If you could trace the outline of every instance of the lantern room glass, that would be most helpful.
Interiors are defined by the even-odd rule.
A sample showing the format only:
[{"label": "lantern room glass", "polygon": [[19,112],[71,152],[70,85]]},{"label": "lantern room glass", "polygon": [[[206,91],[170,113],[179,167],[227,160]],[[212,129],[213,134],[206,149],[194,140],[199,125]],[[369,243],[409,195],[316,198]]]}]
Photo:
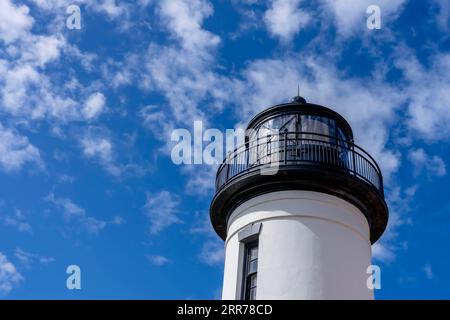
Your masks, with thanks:
[{"label": "lantern room glass", "polygon": [[328,139],[333,138],[338,138],[343,140],[350,141],[351,139],[345,132],[344,128],[342,128],[337,124],[335,119],[329,117],[314,115],[291,113],[293,114],[282,114],[271,118],[261,123],[250,133],[249,140],[252,141],[258,139],[265,139],[266,137],[275,135],[279,133],[289,132],[290,133],[310,133],[320,135],[328,136]]},{"label": "lantern room glass", "polygon": [[303,145],[317,145],[325,143],[331,147],[338,150],[340,158],[347,163],[347,153],[348,143],[351,139],[339,125],[337,121],[333,118],[319,115],[295,113],[286,113],[272,117],[261,123],[249,134],[249,165],[259,162],[270,162],[277,161],[276,157],[280,157],[283,153],[280,154],[280,148],[283,148],[281,140],[285,138],[292,139],[289,148],[299,148],[301,145],[295,146],[299,142]]}]

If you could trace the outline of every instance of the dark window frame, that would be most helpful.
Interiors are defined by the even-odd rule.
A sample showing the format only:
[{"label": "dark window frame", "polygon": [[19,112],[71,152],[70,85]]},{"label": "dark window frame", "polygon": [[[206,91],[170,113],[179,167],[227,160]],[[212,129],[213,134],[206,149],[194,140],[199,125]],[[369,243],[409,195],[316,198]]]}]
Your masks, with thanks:
[{"label": "dark window frame", "polygon": [[[259,257],[259,240],[253,240],[253,241],[245,243],[244,252],[242,282],[242,295],[241,300],[255,300],[256,297],[257,283],[258,261]],[[251,250],[257,248],[258,252],[255,259],[251,259]],[[254,271],[250,271],[250,263],[256,261],[256,267]],[[254,283],[252,284],[252,278],[256,278]],[[255,291],[254,296],[251,295],[252,291]]]}]

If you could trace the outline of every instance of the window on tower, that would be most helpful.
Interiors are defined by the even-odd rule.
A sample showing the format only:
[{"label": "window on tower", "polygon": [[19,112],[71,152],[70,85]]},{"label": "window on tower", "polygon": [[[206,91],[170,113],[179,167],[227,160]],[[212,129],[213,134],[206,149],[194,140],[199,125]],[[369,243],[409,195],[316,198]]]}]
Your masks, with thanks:
[{"label": "window on tower", "polygon": [[246,300],[256,300],[257,280],[258,251],[258,241],[250,243],[247,243],[245,249],[245,257],[244,280],[244,294],[243,298]]}]

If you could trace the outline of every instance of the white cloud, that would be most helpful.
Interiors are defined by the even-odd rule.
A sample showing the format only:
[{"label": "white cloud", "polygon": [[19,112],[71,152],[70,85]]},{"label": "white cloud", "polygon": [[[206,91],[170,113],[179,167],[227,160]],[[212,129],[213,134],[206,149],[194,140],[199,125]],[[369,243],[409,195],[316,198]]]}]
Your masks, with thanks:
[{"label": "white cloud", "polygon": [[398,51],[396,58],[396,66],[403,72],[406,84],[404,94],[409,97],[408,106],[408,126],[421,138],[431,141],[448,140],[450,133],[450,126],[447,125],[450,121],[450,90],[448,90],[450,83],[450,54],[434,54],[430,58],[431,63],[429,67],[424,67],[418,60],[414,53],[408,49],[403,48]]},{"label": "white cloud", "polygon": [[22,221],[10,216],[6,216],[3,220],[5,225],[14,227],[20,232],[32,233],[32,228],[30,224],[26,222]]},{"label": "white cloud", "polygon": [[[98,13],[104,14],[110,19],[123,18],[123,16],[128,14],[129,9],[127,3],[123,1],[109,0],[78,0],[73,4],[78,5],[86,5],[81,8],[91,10]],[[61,12],[62,9],[66,10],[65,9],[71,4],[64,0],[30,0],[41,9],[48,11]]]},{"label": "white cloud", "polygon": [[184,165],[182,168],[182,173],[188,176],[189,178],[186,185],[186,191],[188,194],[192,194],[200,196],[205,196],[209,195],[214,191],[215,187],[215,179],[218,166],[214,165],[200,165],[192,164],[190,165]]},{"label": "white cloud", "polygon": [[116,2],[116,0],[95,0],[93,1],[86,1],[87,5],[95,11],[106,14],[110,19],[116,19],[128,14],[128,9],[126,5],[123,1]]},{"label": "white cloud", "polygon": [[63,38],[55,36],[37,36],[34,40],[33,44],[28,49],[24,48],[23,55],[23,59],[30,60],[35,63],[39,66],[42,67],[51,61],[59,59],[61,53],[61,49],[65,46],[65,41]]},{"label": "white cloud", "polygon": [[377,242],[377,243],[373,244],[372,247],[372,255],[373,259],[387,263],[389,263],[395,260],[396,256],[395,251],[396,250],[389,245],[388,245]]},{"label": "white cloud", "polygon": [[112,159],[112,144],[108,138],[104,137],[97,137],[89,136],[84,139],[82,139],[81,143],[83,148],[83,152],[86,157],[91,158],[98,158],[104,162],[110,162]]},{"label": "white cloud", "polygon": [[20,284],[24,279],[20,273],[17,270],[14,264],[10,262],[4,254],[0,252],[0,296],[4,296],[10,293],[14,287]]},{"label": "white cloud", "polygon": [[148,193],[146,202],[144,206],[144,210],[145,214],[149,220],[150,224],[150,234],[157,234],[173,224],[177,224],[182,223],[181,219],[178,216],[179,208],[178,210],[179,201],[178,197],[172,194],[167,191],[163,190],[155,194]]},{"label": "white cloud", "polygon": [[23,57],[9,62],[0,59],[0,84],[2,84],[0,91],[1,108],[12,116],[23,121],[30,121],[43,119],[47,116],[51,118],[65,122],[68,121],[79,120],[82,118],[79,111],[78,102],[69,97],[64,88],[54,84],[48,76],[40,69],[39,64],[45,62],[49,62],[50,56],[42,57],[33,56],[32,58],[28,55],[26,50],[21,50]]},{"label": "white cloud", "polygon": [[96,93],[91,94],[88,98],[84,105],[83,112],[86,119],[91,119],[95,118],[100,114],[101,114],[104,108],[105,104],[105,97],[102,93],[98,92],[94,92]]},{"label": "white cloud", "polygon": [[96,127],[92,126],[87,128],[85,133],[78,136],[78,140],[84,157],[101,165],[106,172],[114,177],[119,179],[127,175],[134,176],[141,176],[146,174],[149,170],[148,168],[131,161],[124,163],[119,162],[121,156],[115,149],[116,144],[123,148],[131,148],[132,146],[123,141],[113,140],[109,131],[103,127]]},{"label": "white cloud", "polygon": [[32,228],[30,224],[25,220],[25,216],[22,214],[21,210],[15,209],[14,214],[12,215],[7,215],[2,218],[3,222],[6,226],[11,226],[15,228],[20,232],[25,232],[31,234],[32,232]]},{"label": "white cloud", "polygon": [[[45,67],[51,62],[56,62],[60,58],[62,50],[68,47],[60,29],[52,29],[52,35],[36,34],[32,32],[31,27],[33,20],[28,7],[24,6],[17,7],[8,0],[1,3],[0,14],[5,16],[0,17],[0,37],[5,41],[9,42],[2,59],[0,59],[0,95],[1,109],[22,121],[29,121],[49,116],[58,118],[63,120],[79,118],[75,108],[76,102],[70,99],[59,84],[52,83],[52,79],[45,71]],[[49,18],[49,25],[53,20]]]},{"label": "white cloud", "polygon": [[[142,88],[162,93],[168,104],[160,106],[160,111],[164,112],[172,120],[174,125],[181,124],[185,126],[192,125],[193,121],[203,119],[206,123],[205,109],[210,113],[219,110],[223,107],[224,101],[231,100],[228,83],[229,79],[216,74],[215,51],[221,39],[202,27],[204,20],[212,14],[212,7],[207,1],[201,0],[190,1],[182,0],[166,0],[159,3],[159,16],[169,32],[173,36],[175,41],[167,45],[150,44],[143,62],[144,68],[140,67],[140,73],[141,79],[139,84]],[[168,136],[171,132],[162,132]]]},{"label": "white cloud", "polygon": [[[212,6],[206,1],[202,0],[188,1],[183,0],[171,1],[167,0],[160,3],[158,12],[162,21],[166,23],[167,30],[171,33],[175,41],[167,45],[151,44],[144,59],[145,69],[140,68],[140,86],[147,90],[155,91],[162,94],[167,102],[158,106],[150,105],[143,108],[140,113],[145,125],[160,139],[167,142],[164,148],[164,152],[170,149],[170,136],[172,129],[179,127],[191,128],[195,120],[202,120],[206,127],[210,118],[222,110],[225,104],[233,99],[232,88],[232,79],[220,75],[216,70],[215,51],[220,41],[219,37],[204,29],[202,25],[205,19],[213,13]],[[206,184],[196,174],[191,177],[197,180],[192,182],[188,189],[195,190],[193,187]]]},{"label": "white cloud", "polygon": [[396,258],[398,250],[407,250],[407,243],[403,242],[399,242],[399,232],[401,227],[409,225],[412,225],[413,221],[408,215],[411,210],[411,206],[414,200],[418,188],[417,184],[403,189],[396,187],[390,188],[386,199],[389,209],[389,216],[388,225],[381,239],[372,246],[373,256],[374,259],[385,263],[392,263]]},{"label": "white cloud", "polygon": [[217,45],[220,41],[219,37],[202,28],[202,21],[213,14],[213,8],[207,0],[164,0],[159,3],[160,15],[167,24],[170,32],[180,40],[184,48],[190,50],[202,50],[212,46],[213,47]]},{"label": "white cloud", "polygon": [[[139,115],[141,118],[144,126],[151,131],[156,138],[166,142],[166,141],[170,140],[171,133],[175,128],[175,124],[173,119],[171,119],[162,107],[159,107],[155,105],[148,105],[141,108]],[[165,152],[170,153],[169,148]]]},{"label": "white cloud", "polygon": [[55,261],[56,260],[52,257],[44,256],[39,254],[28,252],[20,248],[16,248],[15,252],[15,256],[20,262],[23,266],[27,268],[31,268],[33,264],[37,262],[38,263],[42,265],[46,265],[51,263]]},{"label": "white cloud", "polygon": [[168,258],[160,255],[146,255],[147,260],[153,265],[156,266],[161,266],[166,265],[171,262],[170,261]]},{"label": "white cloud", "polygon": [[385,28],[387,22],[396,17],[406,0],[378,0],[375,2],[372,0],[360,0],[356,1],[340,0],[320,0],[327,10],[333,14],[335,18],[335,24],[337,29],[341,35],[345,36],[360,35],[360,33],[367,30],[366,22],[369,15],[365,12],[370,5],[375,5],[379,6],[381,10],[382,28]]},{"label": "white cloud", "polygon": [[43,199],[54,205],[57,210],[62,214],[67,223],[71,222],[76,224],[81,230],[85,231],[90,234],[97,235],[107,226],[108,222],[89,216],[87,214],[84,208],[81,207],[70,199],[68,198],[60,198],[56,197],[52,192]]},{"label": "white cloud", "polygon": [[138,0],[138,4],[142,7],[144,8],[153,3],[153,0]]},{"label": "white cloud", "polygon": [[[52,62],[57,62],[64,50],[69,56],[76,51],[80,60],[82,54],[75,50],[65,50],[73,46],[67,44],[63,36],[57,32],[51,36],[37,35],[29,32],[8,47],[8,60],[0,60],[0,108],[8,114],[22,122],[29,122],[43,119],[46,117],[65,122],[84,119],[79,102],[73,99],[73,95],[84,96],[86,89],[80,85],[76,87],[70,87],[71,77],[66,84],[64,79],[65,73],[47,72],[47,66]],[[58,81],[53,80],[58,77]]]},{"label": "white cloud", "polygon": [[425,170],[429,175],[436,176],[442,176],[446,175],[446,167],[445,163],[441,157],[437,156],[428,156],[424,149],[414,149],[416,150],[411,150],[409,154],[409,158],[412,163],[414,167],[414,174],[417,175],[421,174]]},{"label": "white cloud", "polygon": [[432,267],[430,264],[426,264],[423,268],[423,272],[424,272],[427,279],[432,280],[434,277],[434,275]]},{"label": "white cloud", "polygon": [[289,40],[298,33],[300,29],[306,26],[311,21],[311,16],[305,11],[299,8],[301,0],[272,0],[270,9],[265,12],[264,20],[270,33],[275,36],[279,37],[285,41]]},{"label": "white cloud", "polygon": [[126,222],[125,219],[119,216],[115,216],[111,222],[111,224],[117,225],[121,225],[125,223]]},{"label": "white cloud", "polygon": [[114,176],[119,176],[122,172],[121,168],[114,163],[113,156],[113,145],[109,137],[102,134],[98,134],[90,132],[80,139],[80,141],[84,156],[89,159],[97,160],[105,169],[109,173]]},{"label": "white cloud", "polygon": [[50,194],[46,196],[45,200],[55,205],[58,209],[62,210],[63,215],[66,220],[71,220],[72,218],[85,216],[86,214],[85,210],[73,202],[71,199],[67,198],[58,198],[52,193],[50,193]]},{"label": "white cloud", "polygon": [[[77,178],[71,175],[65,174],[63,174],[58,176],[58,181],[61,183],[66,183],[71,184],[75,182],[76,179]],[[56,157],[60,155],[57,153],[56,153],[57,156],[55,157],[56,161],[58,158]]]},{"label": "white cloud", "polygon": [[82,225],[86,231],[90,234],[98,235],[106,226],[108,222],[101,220],[91,217],[84,217],[81,221]]},{"label": "white cloud", "polygon": [[26,252],[19,248],[18,247],[15,251],[15,255],[16,257],[20,262],[20,263],[28,268],[31,266],[31,261],[33,254]]},{"label": "white cloud", "polygon": [[146,89],[162,92],[169,105],[161,105],[161,111],[165,112],[177,124],[192,125],[195,120],[206,120],[205,110],[209,109],[209,113],[219,110],[223,107],[223,101],[230,99],[227,89],[228,79],[220,76],[213,71],[215,67],[214,62],[213,55],[208,55],[208,52],[202,49],[194,52],[188,51],[175,47],[166,47],[152,44],[149,48],[145,61],[145,71],[142,75],[142,80],[141,85]]},{"label": "white cloud", "polygon": [[25,5],[16,6],[9,0],[2,0],[0,3],[0,40],[3,40],[7,44],[21,38],[27,33],[34,23],[34,19],[29,15],[29,7]]},{"label": "white cloud", "polygon": [[198,255],[199,260],[204,263],[210,266],[223,265],[224,259],[224,245],[223,241],[219,239],[212,226],[210,220],[208,212],[200,213],[196,212],[196,220],[194,224],[189,231],[190,233],[203,236],[201,240],[203,244],[200,252]]},{"label": "white cloud", "polygon": [[[95,55],[81,52],[76,46],[66,41],[65,36],[65,15],[61,14],[67,6],[66,1],[56,0],[34,0],[35,7],[32,13],[26,5],[19,6],[12,4],[9,0],[5,0],[0,3],[0,39],[6,43],[4,54],[0,60],[0,109],[11,116],[13,120],[29,125],[37,121],[47,118],[57,121],[55,127],[62,123],[73,121],[89,120],[95,117],[101,112],[102,96],[98,95],[89,97],[85,105],[81,102],[94,87],[98,90],[102,85],[90,83],[84,86],[75,80],[76,75],[72,77],[73,69],[73,63],[62,71],[48,68],[50,64],[59,62],[64,53],[65,63],[74,61],[81,64],[87,70],[92,66]],[[125,10],[122,5],[109,0],[101,1],[80,0],[79,4],[86,4],[86,8],[101,11],[113,16]],[[31,14],[39,14],[40,10],[46,10],[45,15],[46,23],[36,30],[32,29],[34,20]]]},{"label": "white cloud", "polygon": [[434,0],[434,2],[438,5],[439,11],[436,17],[436,20],[439,27],[444,31],[448,31],[449,27],[450,15],[450,2],[447,0]]},{"label": "white cloud", "polygon": [[28,163],[35,165],[42,170],[44,166],[38,149],[30,143],[27,137],[19,135],[19,134],[12,130],[4,127],[0,123],[0,168],[7,172],[19,171],[24,165]]},{"label": "white cloud", "polygon": [[38,258],[39,263],[43,265],[46,265],[54,262],[55,260],[55,258],[46,256],[43,256],[39,255]]},{"label": "white cloud", "polygon": [[205,242],[205,243],[202,248],[202,250],[199,256],[199,257],[202,262],[207,264],[211,266],[216,265],[222,265],[224,261],[224,245],[223,241],[216,239],[210,239]]},{"label": "white cloud", "polygon": [[24,106],[28,97],[27,93],[32,90],[32,87],[38,83],[40,79],[40,75],[31,65],[27,64],[13,67],[3,62],[2,74],[1,79],[4,85],[1,91],[2,95],[3,108],[4,108],[9,112],[15,115],[19,114],[24,108]]},{"label": "white cloud", "polygon": [[218,237],[214,230],[210,221],[209,212],[201,213],[196,212],[196,219],[195,223],[189,231],[193,234],[197,234],[209,236],[213,238],[214,238]]},{"label": "white cloud", "polygon": [[65,6],[67,7],[68,5],[66,1],[64,0],[31,0],[35,5],[42,9],[46,10],[59,9],[64,7]]},{"label": "white cloud", "polygon": [[134,80],[136,80],[136,76],[140,73],[142,67],[140,57],[141,55],[139,54],[128,52],[122,60],[118,60],[108,59],[102,64],[100,68],[102,76],[104,80],[105,84],[111,87],[115,90],[117,90],[125,86],[132,85]]}]

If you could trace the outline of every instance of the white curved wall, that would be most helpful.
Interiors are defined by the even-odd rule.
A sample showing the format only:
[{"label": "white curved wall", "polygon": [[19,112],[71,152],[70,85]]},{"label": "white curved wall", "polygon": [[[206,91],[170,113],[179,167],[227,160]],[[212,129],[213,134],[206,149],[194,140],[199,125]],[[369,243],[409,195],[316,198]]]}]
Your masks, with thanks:
[{"label": "white curved wall", "polygon": [[257,292],[257,299],[373,299],[373,291],[367,288],[366,281],[369,276],[366,271],[371,262],[371,246],[369,238],[369,225],[363,214],[353,205],[339,198],[322,193],[307,191],[281,191],[267,194],[253,198],[236,208],[230,217],[226,242],[225,267],[223,292],[222,299],[240,299],[242,267],[240,261],[243,255],[243,244],[238,241],[238,232],[250,224],[260,222],[262,226],[259,237],[259,250]]}]

